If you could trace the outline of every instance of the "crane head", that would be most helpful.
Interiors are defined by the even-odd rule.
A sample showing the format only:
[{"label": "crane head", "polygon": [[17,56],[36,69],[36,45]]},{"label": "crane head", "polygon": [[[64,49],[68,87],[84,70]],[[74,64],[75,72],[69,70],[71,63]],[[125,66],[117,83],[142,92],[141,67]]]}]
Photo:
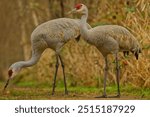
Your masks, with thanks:
[{"label": "crane head", "polygon": [[5,90],[9,84],[10,79],[12,79],[17,73],[18,72],[14,72],[14,70],[10,67],[8,71],[8,79],[4,87],[3,92],[5,92]]},{"label": "crane head", "polygon": [[17,75],[20,71],[22,67],[20,63],[21,62],[17,62],[17,63],[12,64],[9,69],[8,72],[8,79],[4,87],[3,92],[4,92],[8,85],[10,80],[11,79]]},{"label": "crane head", "polygon": [[10,79],[14,78],[21,70],[21,66],[16,63],[14,64],[12,64],[9,69],[8,71],[8,75]]},{"label": "crane head", "polygon": [[83,15],[87,13],[87,8],[84,4],[78,3],[80,4],[76,4],[74,8],[74,9],[71,10],[68,14],[74,13],[78,13]]}]

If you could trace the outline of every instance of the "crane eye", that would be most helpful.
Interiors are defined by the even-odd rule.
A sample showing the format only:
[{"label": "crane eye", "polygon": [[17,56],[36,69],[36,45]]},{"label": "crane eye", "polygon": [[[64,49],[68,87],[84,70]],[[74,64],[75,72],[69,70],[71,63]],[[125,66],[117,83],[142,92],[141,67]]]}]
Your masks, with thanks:
[{"label": "crane eye", "polygon": [[75,7],[78,11],[82,6],[82,4],[79,4],[75,5]]}]

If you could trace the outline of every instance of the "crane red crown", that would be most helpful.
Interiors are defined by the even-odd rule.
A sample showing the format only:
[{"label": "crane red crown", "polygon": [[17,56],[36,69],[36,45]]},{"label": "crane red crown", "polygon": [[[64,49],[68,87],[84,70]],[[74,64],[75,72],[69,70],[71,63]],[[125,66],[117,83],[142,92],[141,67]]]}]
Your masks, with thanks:
[{"label": "crane red crown", "polygon": [[10,70],[8,72],[8,76],[11,77],[13,72],[14,71]]},{"label": "crane red crown", "polygon": [[82,6],[82,4],[80,3],[78,4],[76,4],[75,7],[77,10],[81,8]]}]

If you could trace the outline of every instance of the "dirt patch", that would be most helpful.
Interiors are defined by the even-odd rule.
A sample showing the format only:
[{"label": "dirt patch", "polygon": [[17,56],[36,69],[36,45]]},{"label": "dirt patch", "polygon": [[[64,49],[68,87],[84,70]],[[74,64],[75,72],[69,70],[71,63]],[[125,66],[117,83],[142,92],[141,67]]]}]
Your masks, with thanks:
[{"label": "dirt patch", "polygon": [[[130,100],[141,99],[145,99],[144,97],[138,96],[126,95],[128,94],[123,93],[120,98],[95,98],[96,96],[100,96],[100,94],[96,92],[78,92],[70,91],[68,95],[65,95],[63,91],[56,91],[54,95],[51,95],[50,91],[46,89],[47,90],[43,89],[39,89],[27,88],[13,88],[13,90],[8,90],[3,93],[1,91],[0,95],[0,99],[7,100],[13,99],[16,100]],[[109,94],[112,95],[114,94]]]}]

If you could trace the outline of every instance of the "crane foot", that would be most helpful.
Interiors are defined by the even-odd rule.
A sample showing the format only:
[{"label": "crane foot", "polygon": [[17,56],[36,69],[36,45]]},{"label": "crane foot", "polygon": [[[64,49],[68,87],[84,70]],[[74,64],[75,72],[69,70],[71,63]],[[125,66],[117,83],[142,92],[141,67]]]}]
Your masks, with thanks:
[{"label": "crane foot", "polygon": [[94,98],[107,98],[107,95],[103,95],[101,96],[97,96]]},{"label": "crane foot", "polygon": [[54,95],[55,92],[53,90],[51,95]]},{"label": "crane foot", "polygon": [[108,98],[120,98],[120,94],[113,96],[108,96]]},{"label": "crane foot", "polygon": [[68,91],[65,91],[65,95],[68,95]]}]

